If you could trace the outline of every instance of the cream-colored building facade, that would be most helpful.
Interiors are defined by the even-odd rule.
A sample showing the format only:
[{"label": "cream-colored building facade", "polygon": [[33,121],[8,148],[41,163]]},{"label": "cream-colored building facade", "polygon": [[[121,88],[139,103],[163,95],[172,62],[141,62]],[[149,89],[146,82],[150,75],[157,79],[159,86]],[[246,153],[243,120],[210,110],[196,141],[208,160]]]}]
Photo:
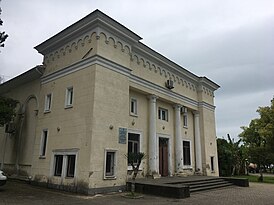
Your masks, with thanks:
[{"label": "cream-colored building facade", "polygon": [[[0,90],[1,95],[13,98],[19,101],[16,118],[5,134],[5,128],[0,128],[0,165],[10,172],[14,170],[19,174],[27,175],[33,182],[44,183],[54,187],[66,187],[72,190],[83,190],[92,193],[123,188],[129,176],[131,168],[128,164],[125,155],[129,152],[144,152],[147,156],[141,165],[139,177],[151,176],[160,177],[179,175],[198,175],[218,176],[217,149],[216,144],[214,92],[220,86],[205,77],[197,76],[141,43],[141,37],[98,10],[90,14],[34,48],[44,56],[43,65],[34,67],[25,73],[1,85]],[[13,124],[17,127],[12,131]]]}]

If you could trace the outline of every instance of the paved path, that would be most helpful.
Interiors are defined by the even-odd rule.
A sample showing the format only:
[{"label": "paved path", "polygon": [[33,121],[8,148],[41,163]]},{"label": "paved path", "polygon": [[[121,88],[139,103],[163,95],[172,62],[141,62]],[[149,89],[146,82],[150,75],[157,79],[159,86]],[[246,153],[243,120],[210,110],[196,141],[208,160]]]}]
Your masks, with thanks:
[{"label": "paved path", "polygon": [[214,204],[223,205],[229,204],[230,205],[238,204],[259,205],[274,205],[274,184],[268,184],[250,183],[250,187],[245,188],[243,187],[231,187],[203,192],[192,194],[190,198],[182,199],[172,199],[146,195],[141,199],[129,199],[122,197],[122,193],[118,193],[106,195],[90,196],[86,196],[68,193],[29,185],[21,182],[13,181],[8,181],[5,187],[0,187],[0,205],[8,205],[15,204],[32,205],[49,204],[60,205],[64,204],[69,205],[82,205],[86,204],[99,205],[122,205],[129,204],[133,205],[137,204],[148,205],[162,205],[185,204],[189,205],[193,204],[198,205],[200,204],[205,205],[210,205]]}]

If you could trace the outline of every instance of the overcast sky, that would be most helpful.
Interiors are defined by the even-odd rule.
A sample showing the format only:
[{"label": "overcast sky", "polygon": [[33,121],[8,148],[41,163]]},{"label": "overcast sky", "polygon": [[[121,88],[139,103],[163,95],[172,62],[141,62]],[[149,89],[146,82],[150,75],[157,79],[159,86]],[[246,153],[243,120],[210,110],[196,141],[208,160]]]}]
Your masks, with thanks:
[{"label": "overcast sky", "polygon": [[33,47],[39,44],[96,9],[100,10],[125,26],[143,38],[142,42],[173,61],[199,76],[206,76],[222,87],[215,93],[217,132],[217,137],[226,137],[227,133],[236,138],[241,131],[240,127],[248,125],[251,119],[258,117],[256,111],[259,106],[268,106],[274,94],[274,0],[268,0],[190,0],[159,0],[155,1],[149,0],[140,0],[136,1],[124,0],[107,1],[101,0],[45,0],[41,1],[35,0],[3,0],[0,4],[3,10],[1,17],[4,22],[4,26],[0,27],[0,31],[5,31],[9,36],[0,54],[0,74],[7,80],[20,74],[37,65],[42,63],[42,56]]}]

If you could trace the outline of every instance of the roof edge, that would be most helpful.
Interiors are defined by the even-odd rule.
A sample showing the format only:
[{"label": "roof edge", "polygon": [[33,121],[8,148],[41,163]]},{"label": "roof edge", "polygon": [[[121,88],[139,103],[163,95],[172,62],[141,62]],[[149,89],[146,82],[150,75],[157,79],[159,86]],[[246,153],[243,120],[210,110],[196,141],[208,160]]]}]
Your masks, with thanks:
[{"label": "roof edge", "polygon": [[44,55],[55,49],[62,44],[64,44],[79,36],[80,36],[91,30],[99,25],[107,26],[108,27],[116,32],[119,31],[123,36],[127,37],[132,41],[138,42],[138,41],[142,39],[141,37],[118,22],[104,13],[97,9],[96,10],[79,20],[61,31],[48,39],[45,41],[34,47],[38,52]]}]

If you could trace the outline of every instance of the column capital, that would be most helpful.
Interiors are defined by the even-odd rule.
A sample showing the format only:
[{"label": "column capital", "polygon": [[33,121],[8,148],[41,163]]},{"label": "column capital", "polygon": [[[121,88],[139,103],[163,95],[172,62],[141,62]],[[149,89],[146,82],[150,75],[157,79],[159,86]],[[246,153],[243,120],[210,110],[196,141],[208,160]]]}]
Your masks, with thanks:
[{"label": "column capital", "polygon": [[199,116],[200,112],[198,111],[193,111],[193,113],[195,116]]},{"label": "column capital", "polygon": [[180,110],[183,106],[180,104],[174,104],[173,107],[175,110]]},{"label": "column capital", "polygon": [[158,98],[159,97],[153,94],[149,95],[147,95],[147,98],[152,101],[155,102],[156,102],[156,98],[157,100]]}]

